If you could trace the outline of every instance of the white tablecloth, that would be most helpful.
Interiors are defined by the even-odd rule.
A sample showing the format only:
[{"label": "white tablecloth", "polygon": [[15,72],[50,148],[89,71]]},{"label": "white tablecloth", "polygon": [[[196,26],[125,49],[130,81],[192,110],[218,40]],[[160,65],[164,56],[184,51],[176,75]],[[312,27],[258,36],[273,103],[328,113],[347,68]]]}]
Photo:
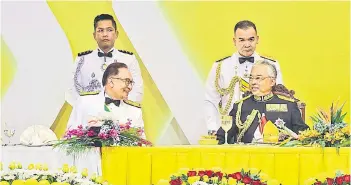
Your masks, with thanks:
[{"label": "white tablecloth", "polygon": [[79,172],[84,168],[88,168],[89,174],[96,173],[99,175],[102,175],[101,170],[101,163],[100,150],[99,148],[95,148],[91,151],[86,154],[83,154],[77,157],[67,156],[64,151],[60,151],[49,146],[35,147],[29,147],[19,145],[15,146],[2,146],[0,149],[0,158],[4,168],[7,168],[9,164],[14,161],[22,163],[23,168],[27,168],[30,163],[36,164],[39,163],[44,164],[44,163],[48,165],[49,169],[55,169],[62,168],[62,164],[67,164],[70,166],[75,165]]}]

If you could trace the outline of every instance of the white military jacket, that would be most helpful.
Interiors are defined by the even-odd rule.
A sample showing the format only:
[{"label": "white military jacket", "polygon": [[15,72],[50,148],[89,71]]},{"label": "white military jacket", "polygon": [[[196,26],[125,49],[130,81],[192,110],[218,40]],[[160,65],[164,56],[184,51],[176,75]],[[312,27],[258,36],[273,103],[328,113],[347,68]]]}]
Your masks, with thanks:
[{"label": "white military jacket", "polygon": [[130,120],[132,127],[137,127],[144,128],[144,125],[142,117],[142,111],[139,104],[128,101],[122,100],[121,99],[119,107],[112,103],[107,105],[108,111],[106,111],[105,104],[105,95],[107,98],[107,94],[103,91],[96,95],[80,96],[74,106],[68,122],[67,129],[75,129],[80,125],[87,126],[89,121],[93,118],[99,118],[100,116],[104,116],[108,114],[112,114],[115,119],[121,124],[125,124]]},{"label": "white military jacket", "polygon": [[[217,130],[220,126],[220,122],[219,103],[221,102],[223,109],[224,109],[228,102],[230,106],[226,115],[229,115],[230,110],[232,110],[233,104],[237,101],[242,98],[243,92],[244,87],[239,87],[239,83],[236,84],[234,88],[234,96],[231,102],[229,102],[230,96],[228,95],[221,97],[216,88],[215,82],[216,78],[216,71],[219,64],[221,65],[221,69],[219,75],[218,84],[220,88],[228,88],[230,83],[234,76],[239,76],[242,81],[242,86],[248,86],[250,72],[252,67],[254,63],[247,61],[240,63],[238,58],[241,57],[237,51],[231,56],[229,56],[215,62],[212,67],[208,76],[205,89],[206,90],[205,99],[205,119],[207,126],[208,130]],[[277,72],[277,78],[276,80],[277,84],[283,84],[282,76],[279,64],[276,60],[274,60],[258,55],[256,52],[251,56],[254,57],[254,61],[261,60],[265,60],[270,62],[276,66]]]},{"label": "white military jacket", "polygon": [[139,65],[137,59],[133,53],[126,51],[113,48],[110,52],[112,53],[111,57],[103,56],[99,57],[98,52],[103,52],[99,49],[92,50],[79,53],[75,61],[73,69],[72,76],[70,80],[70,86],[68,91],[66,94],[66,101],[73,106],[75,102],[80,95],[86,95],[97,94],[103,90],[102,79],[103,74],[108,65],[115,62],[125,63],[132,75],[133,79],[135,83],[132,90],[129,94],[128,99],[139,103],[142,101],[143,91],[143,82]]}]

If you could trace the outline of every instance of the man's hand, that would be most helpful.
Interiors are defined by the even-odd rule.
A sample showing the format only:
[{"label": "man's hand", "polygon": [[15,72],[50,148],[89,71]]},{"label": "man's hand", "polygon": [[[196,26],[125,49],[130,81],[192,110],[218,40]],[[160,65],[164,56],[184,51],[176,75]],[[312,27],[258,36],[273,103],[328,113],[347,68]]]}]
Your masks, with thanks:
[{"label": "man's hand", "polygon": [[216,135],[216,131],[214,130],[208,130],[208,135],[212,135],[212,136]]},{"label": "man's hand", "polygon": [[101,127],[102,125],[102,123],[95,117],[93,117],[89,119],[88,124],[89,127]]}]

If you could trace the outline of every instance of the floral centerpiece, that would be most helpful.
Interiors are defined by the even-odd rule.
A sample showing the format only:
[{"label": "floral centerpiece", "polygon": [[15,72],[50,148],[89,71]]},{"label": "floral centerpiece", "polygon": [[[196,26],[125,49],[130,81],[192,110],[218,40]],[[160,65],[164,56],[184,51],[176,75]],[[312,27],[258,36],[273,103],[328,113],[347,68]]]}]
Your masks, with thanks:
[{"label": "floral centerpiece", "polygon": [[[268,185],[266,184],[273,185],[279,185],[278,181],[273,179],[269,179],[268,175],[261,173],[256,169],[251,169],[247,171],[243,169],[237,172],[231,173],[224,173],[220,170],[197,170],[183,171],[176,174],[171,175],[170,180],[165,182],[164,184],[177,185]],[[158,185],[162,185],[162,181],[160,181]]]},{"label": "floral centerpiece", "polygon": [[27,169],[22,169],[22,165],[16,162],[12,162],[9,166],[9,170],[3,171],[1,164],[0,176],[1,184],[4,185],[38,185],[36,184],[43,185],[51,185],[49,184],[56,185],[111,185],[100,176],[93,174],[89,177],[88,171],[89,170],[85,169],[80,173],[77,172],[77,168],[74,166],[69,166],[68,164],[64,164],[61,169],[55,170],[49,170],[47,164],[30,164]]},{"label": "floral centerpiece", "polygon": [[121,124],[117,121],[113,121],[113,118],[109,117],[101,117],[89,121],[89,125],[92,122],[99,123],[101,124],[94,124],[94,126],[88,126],[84,127],[81,125],[74,129],[67,130],[65,134],[63,139],[58,141],[54,146],[62,149],[66,150],[68,155],[75,154],[79,154],[84,152],[88,150],[93,147],[118,146],[152,146],[152,143],[144,139],[143,138],[143,132],[144,132],[142,128],[136,128],[131,126],[131,120],[124,124]]},{"label": "floral centerpiece", "polygon": [[335,176],[332,177],[328,176],[330,177],[323,175],[318,175],[321,177],[311,178],[307,179],[304,184],[307,185],[350,185],[350,174],[345,174],[340,171],[337,171],[335,175]]},{"label": "floral centerpiece", "polygon": [[313,146],[315,145],[323,147],[337,147],[337,148],[341,147],[350,146],[350,124],[345,123],[343,120],[347,113],[342,113],[342,109],[344,104],[340,106],[332,104],[328,115],[327,111],[321,110],[315,115],[311,117],[313,124],[313,128],[303,131],[299,133],[298,140],[287,142],[282,146],[295,146],[299,145],[306,146],[308,145]]}]

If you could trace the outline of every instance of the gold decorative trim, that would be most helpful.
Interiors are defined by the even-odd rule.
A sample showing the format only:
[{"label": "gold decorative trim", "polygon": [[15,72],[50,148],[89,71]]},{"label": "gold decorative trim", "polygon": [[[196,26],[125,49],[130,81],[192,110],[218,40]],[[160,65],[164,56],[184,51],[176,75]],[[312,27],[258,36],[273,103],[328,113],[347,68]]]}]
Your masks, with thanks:
[{"label": "gold decorative trim", "polygon": [[141,104],[130,100],[123,100],[123,102],[129,105],[139,108],[141,108]]},{"label": "gold decorative trim", "polygon": [[238,84],[239,82],[239,87],[241,84],[240,77],[236,76],[233,77],[228,88],[220,88],[219,84],[219,80],[220,76],[222,62],[219,62],[217,66],[216,71],[215,85],[217,92],[221,95],[219,96],[224,96],[229,94],[229,99],[227,103],[224,108],[223,110],[223,106],[221,101],[219,104],[219,110],[220,114],[224,115],[228,115],[230,106],[234,96],[234,88],[237,82]]},{"label": "gold decorative trim", "polygon": [[277,96],[281,99],[286,100],[291,102],[295,102],[295,100],[291,98],[277,94]]},{"label": "gold decorative trim", "polygon": [[273,97],[273,93],[270,93],[270,94],[263,96],[256,96],[255,94],[254,98],[256,101],[265,102],[271,100]]},{"label": "gold decorative trim", "polygon": [[239,133],[237,137],[237,142],[241,142],[241,140],[247,130],[252,124],[257,114],[258,114],[259,122],[260,122],[261,115],[259,111],[255,109],[253,109],[251,113],[247,118],[245,122],[243,124],[242,122],[240,118],[241,118],[241,110],[243,102],[244,101],[241,101],[238,106],[238,109],[236,115],[236,126],[238,127],[239,131]]}]

